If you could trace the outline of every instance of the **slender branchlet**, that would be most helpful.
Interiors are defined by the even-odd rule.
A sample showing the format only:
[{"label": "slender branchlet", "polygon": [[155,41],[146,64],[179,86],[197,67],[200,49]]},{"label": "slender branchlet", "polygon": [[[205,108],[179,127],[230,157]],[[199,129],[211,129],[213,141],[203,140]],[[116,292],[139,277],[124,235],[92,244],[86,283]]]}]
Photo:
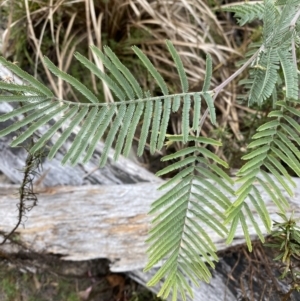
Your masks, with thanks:
[{"label": "slender branchlet", "polygon": [[7,240],[11,238],[20,225],[23,223],[27,213],[32,210],[32,208],[36,206],[38,201],[36,193],[34,191],[33,183],[34,179],[37,175],[41,167],[42,157],[42,153],[36,154],[32,154],[28,152],[26,160],[24,169],[23,170],[24,176],[18,192],[19,196],[19,201],[17,205],[18,211],[18,220],[16,224],[12,230],[8,234],[4,235],[4,240],[0,244],[3,245]]}]

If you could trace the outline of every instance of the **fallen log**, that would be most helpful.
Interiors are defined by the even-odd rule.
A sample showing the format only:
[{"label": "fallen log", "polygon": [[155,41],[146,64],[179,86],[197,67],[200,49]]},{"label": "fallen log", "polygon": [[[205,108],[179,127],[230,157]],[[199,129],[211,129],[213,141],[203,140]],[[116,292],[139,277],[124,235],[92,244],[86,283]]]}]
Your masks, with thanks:
[{"label": "fallen log", "polygon": [[[61,255],[64,260],[89,260],[99,258],[106,258],[110,260],[110,268],[112,272],[130,272],[131,277],[144,284],[149,280],[150,274],[143,274],[141,269],[145,266],[147,260],[145,240],[149,226],[149,217],[147,213],[152,202],[161,195],[162,191],[157,191],[158,184],[152,183],[141,183],[139,184],[117,185],[87,185],[79,187],[70,187],[72,186],[40,188],[36,190],[38,194],[38,206],[28,213],[25,225],[17,230],[20,240],[30,249],[36,252]],[[0,187],[0,232],[7,232],[13,227],[17,220],[16,199],[17,185],[2,185]],[[200,297],[211,292],[216,286],[221,290],[226,289],[226,281],[216,273],[210,285],[201,285],[200,289],[195,289],[196,296]],[[294,211],[295,216],[300,216],[300,205],[296,200],[300,193],[300,179],[296,178],[293,180],[299,185],[294,198],[290,198],[290,212]],[[223,239],[216,235],[210,228],[205,228],[220,252],[228,247]],[[276,219],[277,208],[266,194],[260,190],[272,219]],[[233,245],[245,243],[241,228],[238,228]],[[250,226],[249,231],[252,238],[256,238],[254,228]],[[7,251],[8,245],[3,245],[3,250]]]},{"label": "fallen log", "polygon": [[[144,268],[146,261],[146,248],[145,241],[150,223],[150,218],[147,214],[152,202],[163,194],[157,190],[158,185],[151,183],[142,183],[140,184],[93,186],[87,185],[79,187],[52,187],[35,190],[38,196],[38,206],[28,213],[25,226],[18,229],[20,236],[29,248],[37,252],[44,252],[62,255],[66,260],[88,260],[98,258],[108,258],[111,262],[111,272],[124,272]],[[0,185],[0,231],[6,232],[13,227],[17,219],[16,200],[17,185]],[[278,209],[265,192],[258,186],[272,219],[278,219],[276,213]],[[207,226],[206,230],[219,251],[228,248],[224,240]],[[291,205],[289,212],[295,211],[295,216],[300,216],[300,204],[296,200],[300,192],[299,187],[294,198],[289,200]],[[238,227],[233,245],[244,243],[242,228]],[[255,238],[255,227],[249,227],[250,235]],[[297,177],[294,181],[300,186],[300,181]],[[262,221],[259,225],[263,230]]]}]

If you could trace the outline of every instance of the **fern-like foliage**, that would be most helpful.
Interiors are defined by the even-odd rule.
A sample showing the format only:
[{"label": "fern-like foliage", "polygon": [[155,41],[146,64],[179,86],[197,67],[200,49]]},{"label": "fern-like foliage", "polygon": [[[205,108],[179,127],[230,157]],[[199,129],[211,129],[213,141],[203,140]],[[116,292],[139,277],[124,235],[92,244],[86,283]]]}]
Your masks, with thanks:
[{"label": "fern-like foliage", "polygon": [[270,112],[268,116],[270,120],[258,128],[256,134],[252,137],[253,141],[248,145],[249,153],[242,158],[248,162],[237,173],[238,178],[236,182],[241,183],[240,187],[235,193],[237,197],[235,201],[227,211],[227,217],[226,221],[231,223],[231,227],[227,241],[229,244],[234,236],[238,223],[241,223],[247,242],[249,249],[252,249],[245,216],[248,216],[249,221],[255,229],[261,240],[264,241],[264,237],[253,216],[252,211],[257,211],[267,231],[270,232],[271,228],[271,222],[270,217],[261,194],[257,187],[261,187],[261,190],[268,194],[283,215],[289,204],[286,195],[281,191],[286,191],[287,195],[293,196],[293,191],[295,184],[288,172],[287,167],[295,172],[297,176],[300,176],[300,126],[292,117],[300,116],[300,112],[294,108],[294,102],[285,100],[276,102],[276,107],[274,111]]},{"label": "fern-like foliage", "polygon": [[[149,262],[145,269],[150,269],[158,263],[163,263],[148,285],[154,285],[162,279],[166,279],[159,293],[164,299],[173,291],[173,301],[177,300],[177,290],[181,292],[182,298],[185,299],[185,291],[193,294],[190,287],[185,279],[189,278],[197,287],[200,279],[209,283],[211,274],[207,266],[215,267],[214,261],[218,260],[216,247],[207,233],[208,227],[222,237],[226,237],[227,231],[223,224],[225,218],[224,211],[228,209],[231,204],[227,196],[234,194],[232,187],[233,181],[218,165],[228,168],[227,164],[201,144],[220,146],[220,142],[207,138],[190,136],[186,138],[194,145],[162,158],[163,161],[177,160],[156,174],[160,176],[173,171],[179,171],[175,176],[164,184],[159,189],[170,188],[166,193],[152,204],[151,214],[156,214],[152,221],[153,226],[148,240],[151,244],[148,250]],[[182,141],[183,136],[167,136],[171,142]]]},{"label": "fern-like foliage", "polygon": [[[288,205],[287,195],[292,196],[295,185],[287,169],[293,170],[298,177],[300,170],[299,134],[300,127],[294,118],[300,116],[299,111],[295,108],[299,103],[298,97],[299,90],[297,66],[295,62],[293,43],[297,43],[293,23],[300,2],[292,0],[274,2],[267,0],[260,4],[264,7],[263,19],[264,23],[262,44],[258,49],[250,71],[250,79],[241,81],[250,89],[248,96],[249,104],[256,103],[261,104],[272,95],[275,100],[274,109],[268,116],[269,120],[257,129],[256,134],[252,137],[253,141],[248,145],[249,153],[242,158],[248,162],[239,170],[237,182],[242,184],[235,192],[236,200],[226,212],[226,222],[231,224],[227,242],[229,243],[233,240],[237,226],[241,223],[249,249],[252,249],[248,228],[252,225],[260,239],[264,241],[262,232],[253,216],[253,211],[257,212],[267,231],[271,231],[271,220],[260,191],[263,191],[269,196],[283,215]],[[284,94],[278,102],[277,89],[284,89]],[[280,70],[284,76],[280,79]],[[257,48],[257,43],[252,46]],[[283,87],[278,83],[284,83]],[[281,192],[286,190],[286,194]]]},{"label": "fern-like foliage", "polygon": [[296,40],[296,31],[290,26],[297,12],[296,7],[300,4],[298,0],[279,1],[275,3],[273,0],[265,0],[264,2],[251,4],[247,3],[231,6],[224,8],[227,11],[235,12],[237,16],[242,24],[254,19],[262,19],[264,24],[263,28],[262,43],[257,43],[253,45],[254,50],[252,50],[246,55],[253,54],[257,46],[260,46],[256,52],[256,56],[252,63],[249,73],[249,79],[241,81],[249,91],[247,96],[249,105],[256,103],[260,105],[271,96],[275,89],[275,85],[277,81],[278,73],[281,65],[286,76],[288,73],[290,77],[287,83],[287,97],[298,98],[297,71],[292,53],[291,40]]},{"label": "fern-like foliage", "polygon": [[[188,81],[181,60],[172,43],[167,41],[167,46],[174,60],[182,86],[182,93],[170,95],[165,81],[142,51],[136,47],[132,47],[133,50],[149,71],[164,95],[153,98],[149,92],[142,90],[138,82],[129,70],[119,60],[109,47],[104,47],[104,53],[92,45],[91,49],[94,54],[101,59],[110,74],[104,73],[90,61],[78,53],[74,55],[80,62],[100,79],[106,83],[120,102],[109,104],[99,103],[96,95],[76,79],[58,69],[49,59],[45,57],[45,63],[51,72],[70,84],[82,94],[85,102],[77,103],[55,98],[50,90],[17,66],[0,57],[0,63],[5,66],[25,81],[27,85],[18,85],[11,83],[0,83],[0,89],[8,91],[21,91],[22,95],[3,96],[0,101],[23,103],[20,108],[0,117],[0,123],[8,119],[26,113],[26,117],[0,132],[0,137],[4,136],[23,127],[28,126],[26,130],[12,142],[11,146],[17,146],[30,136],[39,128],[55,118],[56,123],[40,137],[29,152],[34,153],[43,147],[59,129],[63,129],[60,137],[50,149],[49,158],[53,158],[59,149],[74,131],[75,127],[81,124],[81,128],[62,161],[63,165],[67,163],[76,164],[81,161],[86,162],[91,158],[98,142],[102,137],[106,136],[103,154],[100,160],[100,166],[104,166],[107,160],[108,152],[115,140],[115,160],[122,154],[128,156],[139,122],[143,120],[138,149],[138,156],[143,153],[148,137],[150,141],[150,150],[152,154],[163,147],[164,142],[171,111],[176,112],[182,107],[182,124],[183,142],[186,142],[190,130],[189,125],[190,108],[192,100],[197,105],[199,115],[201,98],[205,99],[210,109],[213,123],[215,122],[215,114],[211,94],[206,90],[202,92],[188,93]],[[151,133],[149,138],[147,133]]]}]

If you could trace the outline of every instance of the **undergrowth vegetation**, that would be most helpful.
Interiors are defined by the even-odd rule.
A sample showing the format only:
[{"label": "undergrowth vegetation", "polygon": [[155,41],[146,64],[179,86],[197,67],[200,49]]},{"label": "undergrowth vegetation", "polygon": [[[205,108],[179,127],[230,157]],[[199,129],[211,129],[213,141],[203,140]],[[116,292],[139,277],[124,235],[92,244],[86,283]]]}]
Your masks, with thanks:
[{"label": "undergrowth vegetation", "polygon": [[[23,71],[18,65],[1,58],[0,63],[23,80],[25,85],[16,85],[12,79],[0,82],[0,88],[7,92],[0,101],[21,103],[20,107],[0,117],[2,122],[25,113],[25,117],[0,132],[0,137],[27,127],[12,141],[11,146],[19,146],[39,128],[47,125],[50,120],[56,121],[28,150],[32,155],[43,148],[60,128],[61,136],[52,144],[48,144],[50,160],[79,124],[80,130],[62,160],[62,164],[87,162],[91,157],[99,140],[105,137],[105,144],[99,164],[102,168],[107,162],[109,149],[114,145],[116,161],[121,154],[128,156],[135,138],[138,142],[137,153],[140,157],[146,149],[153,155],[167,146],[172,150],[161,159],[167,164],[156,173],[171,178],[158,189],[167,191],[153,203],[150,212],[153,217],[149,236],[148,263],[145,270],[153,269],[157,264],[161,266],[148,284],[153,285],[163,282],[159,295],[166,299],[172,291],[172,300],[177,301],[178,292],[186,300],[186,292],[193,295],[190,282],[198,286],[199,280],[210,282],[211,270],[218,259],[216,246],[210,236],[210,230],[231,244],[240,226],[250,252],[252,248],[250,233],[252,228],[263,243],[265,233],[271,233],[272,223],[264,197],[270,199],[285,222],[284,227],[293,235],[280,234],[281,244],[276,244],[279,249],[284,246],[282,260],[287,262],[290,250],[298,254],[299,235],[297,230],[291,232],[290,223],[294,225],[285,215],[296,185],[289,171],[300,177],[299,98],[297,55],[300,26],[300,0],[268,0],[222,7],[212,4],[219,17],[202,1],[175,1],[167,5],[160,1],[118,3],[114,1],[104,2],[98,7],[91,1],[79,1],[77,5],[85,5],[85,32],[70,33],[78,13],[69,11],[69,21],[59,20],[56,28],[54,5],[41,9],[38,3],[25,1],[22,9],[26,11],[27,36],[35,55],[34,77]],[[240,25],[255,21],[262,25],[261,31],[253,30],[251,46],[241,40],[235,44],[229,39],[221,20],[232,17],[229,12],[233,12]],[[70,75],[71,64],[75,70],[87,70],[91,75],[91,85]],[[46,50],[40,46],[47,27],[55,47],[43,58]],[[38,64],[42,64],[49,84],[45,86],[36,77]],[[82,42],[91,44],[90,48],[74,54],[77,69],[70,56]],[[229,163],[238,160],[236,178],[230,177]],[[11,21],[6,35],[14,35],[14,26],[23,20]],[[245,133],[239,125],[237,109],[243,112]],[[236,72],[225,65],[240,59]],[[100,12],[115,3],[108,15]],[[99,29],[99,25],[109,28],[104,36]],[[43,23],[38,16],[41,12],[47,15]],[[234,46],[246,51],[245,59]],[[244,108],[238,101],[248,101],[248,107]],[[234,135],[236,139],[227,145],[226,140]],[[238,92],[235,84],[238,79],[241,87]],[[241,36],[244,31],[237,29],[236,35]],[[98,96],[101,90],[104,94],[104,99]],[[59,5],[70,5],[62,0]],[[58,41],[63,38],[62,46]]]}]

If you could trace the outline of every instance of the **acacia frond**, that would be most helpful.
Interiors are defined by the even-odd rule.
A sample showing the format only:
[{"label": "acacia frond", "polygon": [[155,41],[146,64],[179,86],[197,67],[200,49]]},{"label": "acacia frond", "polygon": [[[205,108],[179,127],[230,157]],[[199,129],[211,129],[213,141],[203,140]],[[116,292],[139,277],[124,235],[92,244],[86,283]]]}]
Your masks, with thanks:
[{"label": "acacia frond", "polygon": [[[223,237],[227,234],[227,230],[223,223],[225,216],[222,211],[228,209],[230,205],[228,195],[233,195],[232,181],[217,164],[225,166],[228,164],[197,143],[220,145],[220,142],[208,138],[187,136],[187,141],[194,141],[195,145],[181,150],[173,154],[164,157],[162,161],[179,160],[163,169],[156,174],[160,176],[178,170],[177,175],[162,185],[159,189],[170,189],[152,204],[150,214],[156,214],[152,221],[152,228],[147,242],[151,244],[148,250],[149,262],[144,270],[148,270],[158,263],[163,264],[147,285],[156,285],[163,277],[165,281],[158,295],[167,298],[171,288],[176,297],[182,279],[188,278],[197,286],[199,279],[208,282],[211,276],[208,266],[214,267],[214,261],[217,261],[216,248],[206,232],[207,226]],[[182,141],[183,135],[167,136],[173,141]]]},{"label": "acacia frond", "polygon": [[265,52],[261,52],[257,64],[253,68],[253,69],[250,73],[250,78],[253,79],[253,83],[252,83],[249,95],[249,104],[258,103],[260,106],[272,93],[274,88],[277,81],[277,74],[279,67],[279,57],[276,49],[271,49]]},{"label": "acacia frond", "polygon": [[[100,160],[100,166],[104,165],[107,159],[109,149],[116,141],[114,160],[118,158],[120,154],[129,155],[133,138],[136,134],[138,125],[143,122],[141,133],[139,138],[138,155],[142,155],[147,142],[150,146],[150,152],[153,153],[163,147],[171,113],[177,111],[182,107],[182,125],[183,141],[187,141],[191,126],[190,121],[190,108],[193,101],[196,105],[197,112],[193,121],[195,127],[200,116],[201,96],[207,101],[212,119],[215,119],[214,106],[209,91],[189,93],[187,79],[181,59],[171,42],[167,41],[167,46],[174,60],[182,86],[182,93],[170,95],[166,84],[162,77],[144,53],[135,46],[133,49],[153,77],[157,84],[161,89],[164,96],[151,96],[150,92],[142,90],[137,80],[128,69],[116,56],[109,47],[104,47],[104,53],[94,46],[90,47],[92,51],[101,61],[110,74],[105,74],[93,63],[79,53],[75,53],[75,58],[107,85],[120,101],[112,104],[99,103],[98,98],[89,89],[76,79],[56,67],[49,59],[45,58],[45,63],[51,72],[60,78],[66,81],[77,89],[88,102],[75,103],[65,100],[55,98],[49,89],[15,65],[1,58],[0,62],[28,83],[25,86],[0,82],[0,88],[12,94],[7,96],[1,96],[0,101],[23,103],[22,107],[2,116],[0,120],[4,121],[10,118],[17,117],[24,113],[29,114],[29,116],[0,132],[3,136],[24,126],[28,128],[13,141],[12,145],[17,146],[41,127],[46,125],[50,120],[55,119],[55,123],[39,139],[36,146],[35,144],[30,151],[34,152],[43,147],[60,129],[64,129],[59,139],[50,147],[49,158],[53,158],[58,150],[74,131],[77,125],[82,127],[64,157],[62,163],[76,164],[81,161],[86,162],[91,158],[98,142],[101,138],[105,137],[105,144],[102,156]],[[211,60],[208,56],[208,76],[205,85],[208,89],[211,75]]]},{"label": "acacia frond", "polygon": [[[300,117],[300,112],[293,107],[293,102],[285,101],[279,101],[275,103],[276,106],[274,111],[270,112],[268,116],[271,120],[266,122],[257,129],[257,133],[253,136],[253,140],[248,146],[250,153],[241,158],[248,161],[239,171],[237,182],[242,184],[236,191],[236,200],[227,211],[227,216],[226,223],[232,222],[232,224],[227,242],[230,243],[234,236],[237,224],[241,223],[246,239],[248,231],[247,221],[244,221],[244,217],[248,215],[248,220],[254,227],[262,242],[264,239],[252,213],[254,209],[262,221],[267,231],[270,232],[271,228],[271,224],[270,217],[263,200],[261,196],[262,192],[268,194],[277,207],[280,213],[284,213],[289,204],[287,198],[281,191],[285,191],[289,196],[293,196],[295,185],[286,168],[287,165],[300,177],[300,152],[298,148],[294,143],[299,144],[300,140],[300,128],[293,128],[286,124],[287,115],[292,114]],[[251,250],[251,242],[247,240],[247,244]],[[260,187],[261,191],[258,191],[257,184]],[[260,169],[264,166],[265,170]],[[286,133],[291,136],[289,138]]]},{"label": "acacia frond", "polygon": [[[252,62],[249,74],[249,79],[243,79],[240,83],[245,85],[245,89],[249,89],[248,101],[249,105],[256,103],[261,104],[272,95],[276,97],[275,85],[278,79],[278,71],[281,64],[284,75],[286,94],[288,98],[298,99],[298,84],[297,67],[292,54],[292,39],[295,44],[297,37],[292,25],[293,19],[297,12],[299,3],[294,0],[287,0],[284,4],[270,0],[265,0],[261,3],[246,3],[227,8],[224,10],[233,11],[237,10],[242,15],[262,19],[264,23],[262,37],[262,43],[254,43],[255,48],[259,46],[258,50],[250,50],[246,56],[254,54],[258,52],[256,59]],[[259,8],[260,13],[256,14],[256,8]],[[242,64],[247,60],[243,60],[238,64]]]}]

